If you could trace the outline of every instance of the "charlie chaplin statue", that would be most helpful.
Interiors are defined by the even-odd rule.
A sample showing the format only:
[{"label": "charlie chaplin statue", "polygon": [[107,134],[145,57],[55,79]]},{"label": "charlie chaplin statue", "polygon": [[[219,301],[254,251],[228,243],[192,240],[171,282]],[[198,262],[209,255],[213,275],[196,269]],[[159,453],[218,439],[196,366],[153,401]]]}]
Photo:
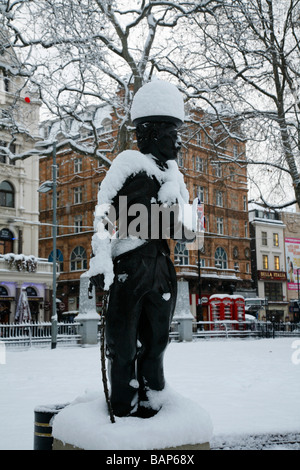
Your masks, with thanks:
[{"label": "charlie chaplin statue", "polygon": [[[184,106],[181,94],[175,86],[161,80],[154,80],[141,87],[134,97],[131,112],[132,121],[136,127],[137,145],[140,151],[132,150],[124,151],[115,158],[101,185],[95,215],[95,232],[92,243],[93,253],[89,268],[90,285],[109,292],[109,301],[106,317],[106,342],[110,387],[110,399],[114,414],[120,417],[132,415],[144,418],[153,417],[161,407],[151,399],[151,392],[164,390],[165,383],[163,361],[164,353],[169,341],[169,330],[176,302],[177,286],[175,269],[171,260],[167,239],[171,238],[183,241],[193,241],[195,237],[192,225],[185,224],[182,207],[189,202],[188,192],[175,160],[180,148],[180,140],[176,132],[184,120]],[[109,229],[118,220],[116,232]]]}]

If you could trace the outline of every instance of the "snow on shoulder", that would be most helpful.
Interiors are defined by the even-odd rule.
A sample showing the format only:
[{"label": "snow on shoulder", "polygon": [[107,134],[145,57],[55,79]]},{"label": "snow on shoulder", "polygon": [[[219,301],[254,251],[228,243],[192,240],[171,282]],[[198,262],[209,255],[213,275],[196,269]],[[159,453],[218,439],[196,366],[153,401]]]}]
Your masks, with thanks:
[{"label": "snow on shoulder", "polygon": [[[114,160],[105,177],[101,184],[101,185],[98,195],[98,205],[107,204],[111,204],[113,199],[129,177],[133,175],[133,176],[141,172],[146,172],[150,177],[155,176],[161,183],[162,179],[162,171],[157,166],[151,155],[145,155],[136,150],[125,150],[118,155]],[[97,216],[97,208],[96,210],[96,218]]]},{"label": "snow on shoulder", "polygon": [[199,444],[210,442],[213,430],[211,420],[207,412],[196,403],[172,390],[168,385],[162,392],[152,392],[152,398],[161,409],[154,417],[147,419],[132,417],[116,418],[116,423],[111,423],[106,407],[105,398],[97,392],[90,392],[76,400],[61,411],[54,419],[52,433],[54,438],[63,442],[85,450],[155,450],[186,445]]}]

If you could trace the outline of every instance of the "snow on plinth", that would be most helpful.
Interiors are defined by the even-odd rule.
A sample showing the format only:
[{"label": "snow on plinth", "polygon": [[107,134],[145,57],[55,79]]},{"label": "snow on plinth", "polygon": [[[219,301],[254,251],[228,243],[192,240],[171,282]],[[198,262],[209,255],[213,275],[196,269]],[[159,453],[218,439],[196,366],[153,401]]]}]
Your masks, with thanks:
[{"label": "snow on plinth", "polygon": [[64,443],[86,450],[152,450],[210,442],[212,435],[212,422],[207,412],[196,403],[178,394],[167,386],[162,392],[155,392],[156,400],[163,406],[154,417],[147,419],[133,417],[115,418],[115,423],[111,423],[108,413],[104,396],[99,396],[98,392],[88,393],[84,396],[77,399],[58,414],[54,420],[52,434],[54,438]]}]

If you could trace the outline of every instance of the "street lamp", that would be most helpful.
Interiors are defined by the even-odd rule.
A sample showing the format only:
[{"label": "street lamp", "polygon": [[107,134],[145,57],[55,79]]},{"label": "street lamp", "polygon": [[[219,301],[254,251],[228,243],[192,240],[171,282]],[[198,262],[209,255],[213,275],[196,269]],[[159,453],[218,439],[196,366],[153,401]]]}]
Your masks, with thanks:
[{"label": "street lamp", "polygon": [[46,193],[52,190],[53,206],[53,225],[52,229],[53,237],[53,280],[52,303],[51,331],[51,349],[55,349],[57,342],[57,321],[56,298],[56,261],[57,257],[56,248],[57,224],[57,218],[56,214],[57,204],[57,176],[56,153],[56,142],[46,143],[48,142],[37,142],[35,146],[37,148],[49,148],[49,146],[52,146],[53,163],[52,168],[52,181],[47,181],[42,184],[38,190],[38,192],[42,193]]}]

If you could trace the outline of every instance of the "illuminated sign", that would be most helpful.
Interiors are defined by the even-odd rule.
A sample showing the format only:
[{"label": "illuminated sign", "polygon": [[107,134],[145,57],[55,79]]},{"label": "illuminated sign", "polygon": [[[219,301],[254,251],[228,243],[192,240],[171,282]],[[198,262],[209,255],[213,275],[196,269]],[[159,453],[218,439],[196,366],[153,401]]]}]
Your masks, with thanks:
[{"label": "illuminated sign", "polygon": [[270,271],[258,271],[258,279],[261,280],[279,280],[284,281],[287,279],[286,272]]}]

